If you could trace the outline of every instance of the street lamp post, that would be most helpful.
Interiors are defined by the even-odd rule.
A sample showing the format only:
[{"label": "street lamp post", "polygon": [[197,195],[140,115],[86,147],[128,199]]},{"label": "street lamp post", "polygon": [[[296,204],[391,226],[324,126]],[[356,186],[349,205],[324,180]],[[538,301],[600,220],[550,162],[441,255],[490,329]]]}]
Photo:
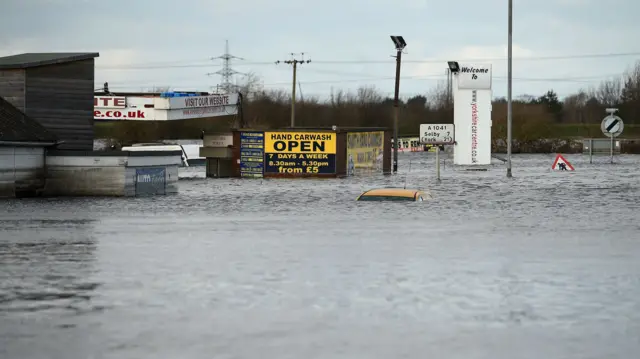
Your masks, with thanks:
[{"label": "street lamp post", "polygon": [[512,148],[512,29],[512,0],[508,0],[508,64],[507,99],[507,178],[512,178],[512,164],[511,160]]},{"label": "street lamp post", "polygon": [[394,103],[394,128],[393,133],[394,142],[393,165],[393,172],[396,173],[398,168],[398,150],[399,146],[398,131],[399,103],[399,93],[400,77],[401,59],[401,55],[403,50],[407,44],[402,36],[390,36],[396,48],[397,53],[396,56],[396,69],[395,80]]}]

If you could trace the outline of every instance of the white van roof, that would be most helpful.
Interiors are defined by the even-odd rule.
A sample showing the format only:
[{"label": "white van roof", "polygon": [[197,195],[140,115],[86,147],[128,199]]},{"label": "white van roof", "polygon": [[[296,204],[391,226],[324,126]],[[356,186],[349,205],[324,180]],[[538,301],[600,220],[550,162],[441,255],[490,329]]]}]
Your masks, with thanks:
[{"label": "white van roof", "polygon": [[198,159],[202,159],[205,157],[200,157],[199,152],[201,145],[194,144],[186,145],[171,144],[151,143],[141,143],[139,144],[134,144],[131,146],[126,146],[121,148],[122,151],[181,151],[186,159],[191,160]]},{"label": "white van roof", "polygon": [[154,144],[133,144],[135,145],[122,147],[121,151],[167,151],[178,150],[183,151],[182,147],[179,145]]}]

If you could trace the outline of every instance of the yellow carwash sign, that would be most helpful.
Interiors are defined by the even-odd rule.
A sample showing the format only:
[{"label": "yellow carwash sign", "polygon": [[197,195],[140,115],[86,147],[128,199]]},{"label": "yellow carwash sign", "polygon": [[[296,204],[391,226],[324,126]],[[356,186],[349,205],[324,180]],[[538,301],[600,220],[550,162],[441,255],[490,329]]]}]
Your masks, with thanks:
[{"label": "yellow carwash sign", "polygon": [[383,155],[384,131],[374,131],[372,132],[355,132],[347,134],[347,176],[364,173],[371,173],[382,169]]},{"label": "yellow carwash sign", "polygon": [[272,174],[288,174],[301,175],[324,174],[335,174],[336,142],[336,134],[331,132],[265,132],[264,140],[265,162],[265,173]]}]

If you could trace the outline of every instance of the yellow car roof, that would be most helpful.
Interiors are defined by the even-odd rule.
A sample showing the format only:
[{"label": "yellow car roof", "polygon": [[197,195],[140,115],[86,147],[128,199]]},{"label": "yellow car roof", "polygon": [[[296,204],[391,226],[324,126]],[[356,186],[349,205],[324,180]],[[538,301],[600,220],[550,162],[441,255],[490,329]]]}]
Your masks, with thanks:
[{"label": "yellow car roof", "polygon": [[373,189],[365,192],[360,195],[363,196],[382,196],[405,197],[410,197],[412,198],[416,196],[416,194],[422,194],[422,191],[413,189],[391,188],[382,188],[380,189]]}]

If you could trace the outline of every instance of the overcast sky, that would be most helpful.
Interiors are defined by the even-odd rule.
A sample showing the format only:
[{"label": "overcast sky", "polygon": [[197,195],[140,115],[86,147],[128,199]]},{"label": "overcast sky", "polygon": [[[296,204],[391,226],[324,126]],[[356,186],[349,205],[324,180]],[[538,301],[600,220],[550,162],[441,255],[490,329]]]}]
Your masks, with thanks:
[{"label": "overcast sky", "polygon": [[[224,54],[225,40],[229,40],[230,53],[245,60],[233,60],[232,68],[242,73],[252,72],[260,76],[266,88],[291,89],[291,66],[273,62],[292,58],[290,54],[303,52],[312,62],[301,67],[298,76],[304,96],[326,96],[334,89],[354,90],[362,85],[374,85],[385,94],[393,94],[394,50],[389,34],[403,35],[408,43],[403,59],[401,95],[408,96],[426,93],[444,79],[446,60],[453,59],[460,61],[482,59],[494,66],[494,96],[506,96],[507,0],[459,0],[455,2],[428,0],[328,0],[321,1],[263,0],[202,0],[178,1],[4,0],[0,14],[0,55],[56,51],[69,52],[88,51],[101,53],[96,64],[96,83],[109,82],[112,90],[121,91],[166,86],[176,90],[209,90],[221,81],[219,75],[206,75],[222,69],[222,60],[209,59]],[[640,3],[636,0],[514,0],[514,95],[527,94],[539,95],[552,88],[564,96],[582,87],[597,85],[601,80],[621,73],[640,59],[640,46],[638,42]],[[564,57],[551,60],[547,57]]]}]

